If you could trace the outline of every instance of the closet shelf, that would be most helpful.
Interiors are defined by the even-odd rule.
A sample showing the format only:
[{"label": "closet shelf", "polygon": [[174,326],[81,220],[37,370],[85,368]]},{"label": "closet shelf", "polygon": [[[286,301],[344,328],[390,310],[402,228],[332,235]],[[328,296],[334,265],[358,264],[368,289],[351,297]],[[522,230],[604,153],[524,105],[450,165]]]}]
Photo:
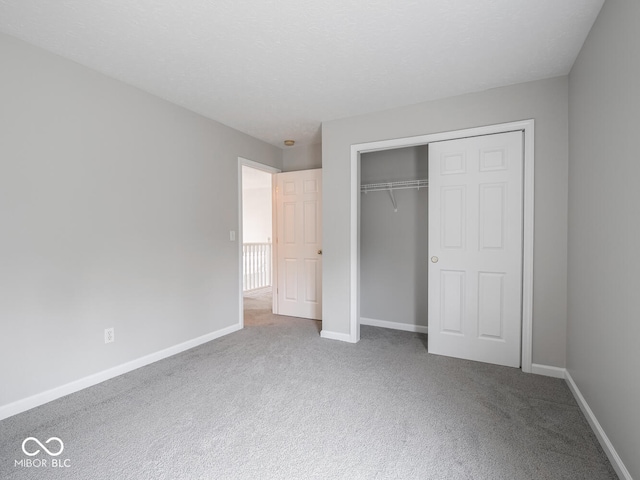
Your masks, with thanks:
[{"label": "closet shelf", "polygon": [[391,190],[419,188],[428,187],[428,180],[409,180],[407,181],[401,181],[389,182],[366,184],[361,185],[361,192],[366,193],[372,191],[387,191]]},{"label": "closet shelf", "polygon": [[394,208],[394,212],[397,212],[397,205],[395,197],[393,194],[393,190],[408,189],[418,188],[417,189],[428,187],[428,180],[410,180],[406,181],[386,182],[381,183],[365,184],[361,185],[361,192],[366,193],[374,191],[387,191],[389,194]]}]

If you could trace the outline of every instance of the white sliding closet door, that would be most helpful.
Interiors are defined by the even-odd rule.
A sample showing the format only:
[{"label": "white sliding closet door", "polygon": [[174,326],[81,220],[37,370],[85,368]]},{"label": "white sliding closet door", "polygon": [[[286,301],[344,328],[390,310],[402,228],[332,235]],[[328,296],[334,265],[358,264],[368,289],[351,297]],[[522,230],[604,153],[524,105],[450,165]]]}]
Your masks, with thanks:
[{"label": "white sliding closet door", "polygon": [[523,132],[512,132],[433,143],[429,145],[429,317],[428,350],[432,353],[514,367],[519,367],[521,359],[523,225]]}]

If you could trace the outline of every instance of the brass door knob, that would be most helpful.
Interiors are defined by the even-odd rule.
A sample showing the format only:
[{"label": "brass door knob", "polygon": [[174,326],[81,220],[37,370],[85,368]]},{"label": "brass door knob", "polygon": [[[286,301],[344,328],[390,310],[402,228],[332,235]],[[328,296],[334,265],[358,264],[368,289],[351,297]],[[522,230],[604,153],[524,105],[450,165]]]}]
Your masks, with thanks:
[{"label": "brass door knob", "polygon": [[322,255],[323,251],[322,253],[322,249],[321,249],[316,252],[320,255]]}]

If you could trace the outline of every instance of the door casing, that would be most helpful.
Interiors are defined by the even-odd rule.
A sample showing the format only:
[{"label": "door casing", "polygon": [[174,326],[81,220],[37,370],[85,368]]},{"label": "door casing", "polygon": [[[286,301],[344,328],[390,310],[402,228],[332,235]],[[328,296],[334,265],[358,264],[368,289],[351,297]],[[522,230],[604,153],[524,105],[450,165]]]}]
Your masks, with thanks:
[{"label": "door casing", "polygon": [[522,334],[522,350],[521,367],[524,372],[531,373],[532,369],[533,274],[534,214],[534,137],[535,121],[531,119],[522,121],[498,124],[453,131],[355,144],[351,146],[350,173],[350,251],[349,255],[350,269],[350,325],[349,342],[355,343],[360,340],[360,257],[359,249],[360,241],[360,158],[362,153],[423,145],[438,141],[516,131],[522,131],[524,135],[523,223]]}]

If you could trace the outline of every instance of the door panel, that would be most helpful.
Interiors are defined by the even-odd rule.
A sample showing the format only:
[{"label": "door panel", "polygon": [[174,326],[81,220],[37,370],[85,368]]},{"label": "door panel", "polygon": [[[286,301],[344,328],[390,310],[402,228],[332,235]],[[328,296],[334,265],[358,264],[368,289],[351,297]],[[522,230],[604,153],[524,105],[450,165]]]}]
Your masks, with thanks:
[{"label": "door panel", "polygon": [[283,290],[283,299],[292,302],[297,302],[298,297],[297,262],[295,258],[284,258],[283,261],[284,267],[283,272],[283,288],[278,287],[278,293]]},{"label": "door panel", "polygon": [[276,174],[276,207],[277,279],[276,283],[278,303],[277,309],[279,314],[315,319],[321,319],[322,283],[321,239],[322,235],[322,209],[321,200],[322,182],[321,169]]},{"label": "door panel", "polygon": [[291,202],[284,202],[283,205],[282,210],[283,232],[282,238],[284,244],[294,245],[296,241],[296,204]]},{"label": "door panel", "polygon": [[304,241],[305,245],[316,245],[319,243],[318,220],[318,202],[315,200],[304,202],[304,216],[303,220],[304,236]]},{"label": "door panel", "polygon": [[305,302],[318,303],[318,289],[316,288],[319,283],[319,279],[318,275],[319,271],[319,260],[315,259],[305,259],[305,298]]},{"label": "door panel", "polygon": [[428,350],[432,353],[516,367],[520,366],[522,285],[523,159],[523,132],[508,133],[431,143],[429,147],[429,265],[429,323]]},{"label": "door panel", "polygon": [[479,278],[478,332],[480,337],[499,339],[504,340],[503,322],[504,304],[504,283],[505,275],[501,273],[495,273],[479,272]]},{"label": "door panel", "polygon": [[480,236],[480,250],[502,250],[504,246],[506,211],[506,190],[507,186],[504,182],[499,184],[486,184],[480,185],[479,208]]},{"label": "door panel", "polygon": [[465,232],[465,213],[466,203],[464,186],[457,186],[453,187],[444,187],[442,190],[442,207],[443,215],[441,216],[442,248],[449,249],[463,249],[466,237]]},{"label": "door panel", "polygon": [[466,286],[465,272],[442,270],[440,275],[441,283],[441,299],[442,325],[441,330],[443,333],[464,334],[464,316],[465,284]]}]

